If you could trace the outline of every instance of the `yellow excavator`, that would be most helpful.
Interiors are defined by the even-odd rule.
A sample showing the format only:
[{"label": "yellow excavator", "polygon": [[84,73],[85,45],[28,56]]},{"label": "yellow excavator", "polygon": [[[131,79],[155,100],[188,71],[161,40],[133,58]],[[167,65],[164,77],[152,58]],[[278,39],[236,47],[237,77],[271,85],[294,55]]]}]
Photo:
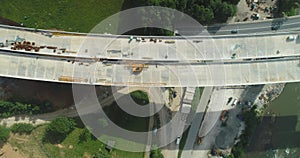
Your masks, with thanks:
[{"label": "yellow excavator", "polygon": [[144,64],[134,64],[132,63],[128,65],[131,67],[132,73],[138,73],[142,72],[144,68],[148,68],[148,65]]}]

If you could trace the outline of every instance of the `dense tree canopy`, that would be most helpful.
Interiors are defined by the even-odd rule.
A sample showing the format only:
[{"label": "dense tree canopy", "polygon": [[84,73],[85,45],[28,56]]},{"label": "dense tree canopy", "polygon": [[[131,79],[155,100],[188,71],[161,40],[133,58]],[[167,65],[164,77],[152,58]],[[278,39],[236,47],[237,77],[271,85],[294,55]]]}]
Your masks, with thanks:
[{"label": "dense tree canopy", "polygon": [[71,119],[64,117],[59,117],[51,121],[51,123],[47,125],[45,133],[44,141],[47,141],[53,143],[59,143],[64,140],[64,139],[74,128],[76,124],[73,119]]},{"label": "dense tree canopy", "polygon": [[196,20],[202,24],[206,24],[219,23],[226,22],[227,18],[236,14],[236,6],[239,1],[240,0],[189,0],[191,1],[183,0],[144,0],[144,2],[140,0],[141,5],[154,6],[159,6],[171,8],[184,12],[196,19]]},{"label": "dense tree canopy", "polygon": [[279,0],[278,2],[279,10],[279,14],[285,14],[289,16],[292,16],[297,14],[297,10],[300,6],[300,0]]},{"label": "dense tree canopy", "polygon": [[0,117],[10,117],[10,116],[26,114],[29,115],[42,113],[49,112],[53,110],[51,104],[47,102],[47,103],[39,105],[26,104],[18,102],[12,102],[1,100],[0,101]]}]

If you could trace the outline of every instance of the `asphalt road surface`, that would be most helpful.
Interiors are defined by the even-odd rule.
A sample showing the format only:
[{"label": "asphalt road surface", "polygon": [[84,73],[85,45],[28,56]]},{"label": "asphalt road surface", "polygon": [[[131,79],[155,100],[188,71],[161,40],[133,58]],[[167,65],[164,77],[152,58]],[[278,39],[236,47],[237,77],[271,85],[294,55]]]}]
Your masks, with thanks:
[{"label": "asphalt road surface", "polygon": [[[245,22],[230,24],[225,24],[209,26],[208,25],[207,30],[210,34],[215,35],[223,35],[232,34],[231,31],[236,29],[239,32],[236,34],[252,34],[264,32],[288,31],[295,30],[299,30],[300,28],[300,16],[295,16],[293,17],[276,19],[272,19],[268,20],[253,22]],[[278,30],[272,30],[272,26],[279,26]]]}]

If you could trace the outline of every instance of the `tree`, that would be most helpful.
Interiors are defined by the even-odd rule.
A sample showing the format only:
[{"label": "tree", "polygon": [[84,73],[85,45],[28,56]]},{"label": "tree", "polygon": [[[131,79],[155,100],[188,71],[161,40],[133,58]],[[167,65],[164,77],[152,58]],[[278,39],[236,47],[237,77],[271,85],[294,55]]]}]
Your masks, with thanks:
[{"label": "tree", "polygon": [[177,2],[177,6],[176,7],[179,11],[184,12],[186,10],[187,6],[187,0],[178,0]]},{"label": "tree", "polygon": [[190,14],[198,21],[202,24],[207,24],[212,23],[214,18],[214,14],[211,8],[207,8],[201,5],[194,5],[191,10],[191,13]]},{"label": "tree", "polygon": [[65,138],[74,128],[76,124],[74,120],[64,117],[59,117],[51,121],[51,123],[47,125],[45,132],[44,139],[44,141],[47,141],[51,143],[59,143],[65,139]]},{"label": "tree", "polygon": [[279,0],[278,4],[279,8],[278,8],[279,10],[279,14],[280,12],[281,16],[285,14],[289,16],[296,15],[297,13],[297,8],[299,8],[299,5],[300,1],[298,0]]},{"label": "tree", "polygon": [[0,143],[4,143],[8,140],[10,132],[10,130],[4,126],[1,126],[0,124]]}]

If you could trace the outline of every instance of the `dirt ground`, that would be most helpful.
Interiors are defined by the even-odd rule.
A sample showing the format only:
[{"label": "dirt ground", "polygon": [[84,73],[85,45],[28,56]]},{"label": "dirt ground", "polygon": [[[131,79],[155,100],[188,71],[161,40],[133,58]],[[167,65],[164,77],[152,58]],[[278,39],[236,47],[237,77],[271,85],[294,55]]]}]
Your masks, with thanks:
[{"label": "dirt ground", "polygon": [[14,149],[10,144],[6,143],[6,145],[5,143],[0,151],[0,153],[2,153],[4,154],[0,156],[0,158],[27,158],[21,154],[18,150],[14,150]]},{"label": "dirt ground", "polygon": [[[235,22],[250,21],[254,21],[254,19],[250,17],[254,14],[259,14],[260,18],[256,20],[265,20],[265,19],[273,17],[276,10],[277,9],[274,9],[274,12],[270,11],[273,10],[269,8],[276,8],[277,0],[265,0],[265,2],[263,3],[255,3],[254,0],[240,0],[240,1],[237,6],[237,15],[230,20],[229,22]],[[251,7],[252,3],[256,7],[252,10],[251,11]],[[257,0],[259,1],[261,0]]]}]

